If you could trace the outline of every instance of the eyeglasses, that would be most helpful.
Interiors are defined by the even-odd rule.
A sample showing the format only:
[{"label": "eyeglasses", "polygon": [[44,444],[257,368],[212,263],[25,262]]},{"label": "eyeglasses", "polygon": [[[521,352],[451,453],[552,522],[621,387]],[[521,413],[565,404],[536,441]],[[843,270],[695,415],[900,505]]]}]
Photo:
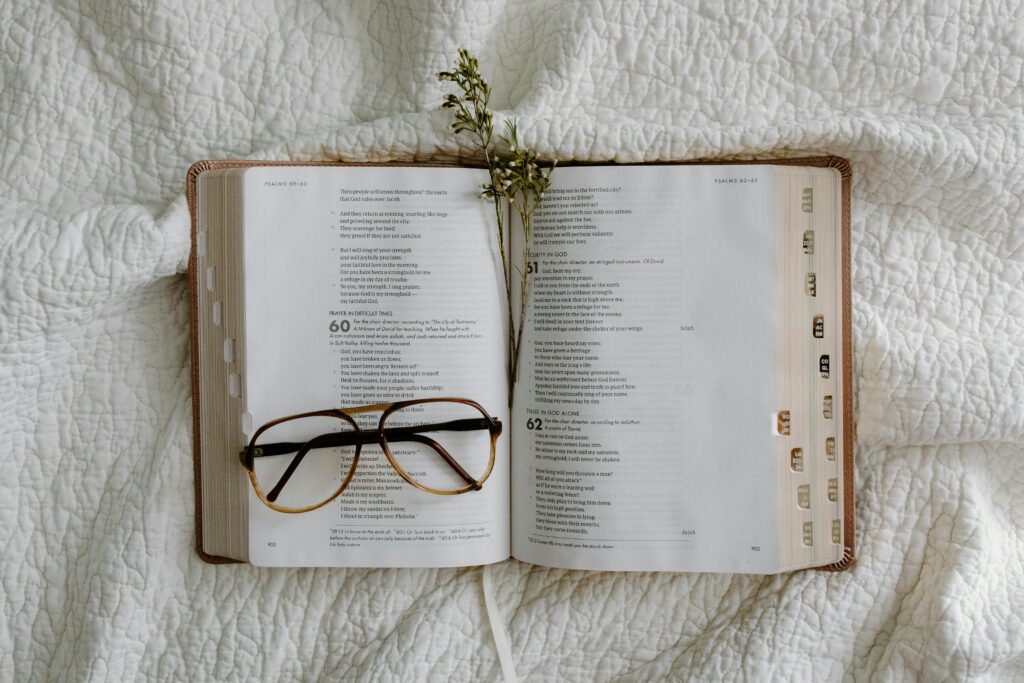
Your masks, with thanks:
[{"label": "eyeglasses", "polygon": [[[332,501],[344,491],[353,478],[363,445],[379,444],[387,460],[400,477],[417,489],[438,495],[456,495],[480,489],[493,470],[497,440],[502,430],[501,422],[487,413],[478,403],[464,398],[429,398],[304,413],[280,418],[266,423],[257,430],[240,456],[259,500],[278,512],[299,513],[314,510]],[[352,416],[382,411],[376,430],[362,430]]]}]

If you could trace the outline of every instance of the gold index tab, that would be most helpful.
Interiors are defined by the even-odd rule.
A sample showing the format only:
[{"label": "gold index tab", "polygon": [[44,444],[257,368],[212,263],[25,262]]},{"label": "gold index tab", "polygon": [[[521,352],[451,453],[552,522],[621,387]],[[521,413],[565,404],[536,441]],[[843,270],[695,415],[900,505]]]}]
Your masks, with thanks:
[{"label": "gold index tab", "polygon": [[824,315],[816,315],[813,317],[812,332],[814,338],[820,339],[824,338]]},{"label": "gold index tab", "polygon": [[802,244],[803,252],[808,255],[814,255],[814,230],[808,230],[803,233]]},{"label": "gold index tab", "polygon": [[808,484],[804,484],[797,487],[797,504],[800,509],[806,510],[810,508],[810,487]]},{"label": "gold index tab", "polygon": [[790,433],[790,411],[785,410],[777,412],[777,419],[776,430],[779,435],[788,436]]},{"label": "gold index tab", "polygon": [[804,461],[802,448],[792,448],[790,456],[790,467],[793,472],[804,472]]}]

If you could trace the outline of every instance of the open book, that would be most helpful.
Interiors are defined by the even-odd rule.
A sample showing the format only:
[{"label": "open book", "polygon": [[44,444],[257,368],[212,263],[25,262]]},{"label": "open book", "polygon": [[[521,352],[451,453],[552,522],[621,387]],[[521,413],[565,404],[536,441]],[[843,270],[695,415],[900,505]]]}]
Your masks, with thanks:
[{"label": "open book", "polygon": [[[527,275],[532,281],[513,410],[508,407],[507,308],[492,203],[478,196],[487,171],[457,166],[198,162],[189,171],[187,191],[194,224],[191,263],[193,389],[198,551],[206,561],[244,561],[267,566],[440,567],[484,564],[511,558],[542,565],[581,569],[772,573],[810,567],[845,568],[854,554],[852,371],[849,256],[850,168],[842,158],[822,157],[764,163],[560,166],[537,214]],[[297,515],[277,512],[260,499],[243,462],[259,428],[284,415],[431,397],[460,397],[474,401],[499,428],[490,475],[477,491],[437,496],[410,484],[389,463],[380,444],[366,442],[346,490],[324,506]],[[320,482],[289,484],[292,493],[346,476],[335,471]],[[519,230],[513,228],[508,248],[517,262]],[[360,424],[375,429],[380,414],[368,414]]]}]

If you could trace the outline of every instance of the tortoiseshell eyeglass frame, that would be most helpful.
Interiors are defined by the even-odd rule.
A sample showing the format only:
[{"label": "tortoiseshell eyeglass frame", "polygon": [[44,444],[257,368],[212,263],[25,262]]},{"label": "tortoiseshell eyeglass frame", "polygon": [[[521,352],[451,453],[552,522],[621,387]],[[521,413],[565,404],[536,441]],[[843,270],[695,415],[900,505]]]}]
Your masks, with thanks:
[{"label": "tortoiseshell eyeglass frame", "polygon": [[[363,445],[372,444],[380,445],[387,459],[396,472],[409,484],[425,492],[441,495],[456,495],[480,489],[494,469],[497,440],[502,431],[501,421],[491,415],[479,404],[469,399],[445,397],[409,400],[302,413],[279,418],[263,424],[254,434],[249,443],[239,454],[241,462],[246,469],[257,497],[266,505],[275,511],[292,514],[312,511],[330,503],[346,489],[354,475]],[[281,490],[308,452],[312,449],[332,446],[356,446],[348,473],[337,490],[323,501],[305,507],[284,507],[275,502]],[[467,485],[455,490],[441,490],[426,486],[412,478],[397,462],[388,445],[389,440],[393,442],[412,441],[431,447]],[[490,435],[490,451],[488,465],[483,475],[476,480],[438,443],[421,432],[444,431],[467,431],[486,428]],[[481,418],[458,419],[441,423],[385,428],[385,422],[390,414],[407,407],[438,402],[458,403],[474,408],[481,413]],[[353,430],[318,435],[302,443],[292,442],[257,444],[259,437],[270,428],[283,423],[309,417],[332,417],[346,421]],[[268,493],[263,491],[255,475],[255,458],[283,454],[292,452],[296,453],[276,486]],[[353,415],[382,411],[376,430],[361,430]]]}]

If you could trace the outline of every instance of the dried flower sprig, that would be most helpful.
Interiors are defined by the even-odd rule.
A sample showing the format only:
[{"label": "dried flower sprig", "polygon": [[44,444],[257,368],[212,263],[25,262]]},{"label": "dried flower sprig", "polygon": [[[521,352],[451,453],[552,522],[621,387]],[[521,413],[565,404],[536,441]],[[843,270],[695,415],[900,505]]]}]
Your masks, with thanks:
[{"label": "dried flower sprig", "polygon": [[[520,141],[517,120],[505,120],[505,132],[497,137],[504,149],[494,144],[493,114],[489,108],[490,87],[480,74],[478,60],[465,49],[460,49],[458,62],[453,70],[438,73],[439,81],[455,83],[460,92],[447,94],[441,107],[453,110],[454,121],[450,126],[456,135],[466,131],[473,136],[475,146],[482,152],[489,172],[490,182],[482,185],[481,197],[493,200],[506,289],[509,341],[508,377],[509,381],[509,405],[511,405],[518,376],[520,351],[533,270],[529,265],[533,230],[533,216],[550,184],[550,175],[555,165],[544,166],[537,153]],[[519,300],[518,325],[513,314],[513,290],[512,265],[505,246],[506,228],[511,225],[513,209],[520,220],[524,239],[520,263],[514,267],[519,276]]]}]

